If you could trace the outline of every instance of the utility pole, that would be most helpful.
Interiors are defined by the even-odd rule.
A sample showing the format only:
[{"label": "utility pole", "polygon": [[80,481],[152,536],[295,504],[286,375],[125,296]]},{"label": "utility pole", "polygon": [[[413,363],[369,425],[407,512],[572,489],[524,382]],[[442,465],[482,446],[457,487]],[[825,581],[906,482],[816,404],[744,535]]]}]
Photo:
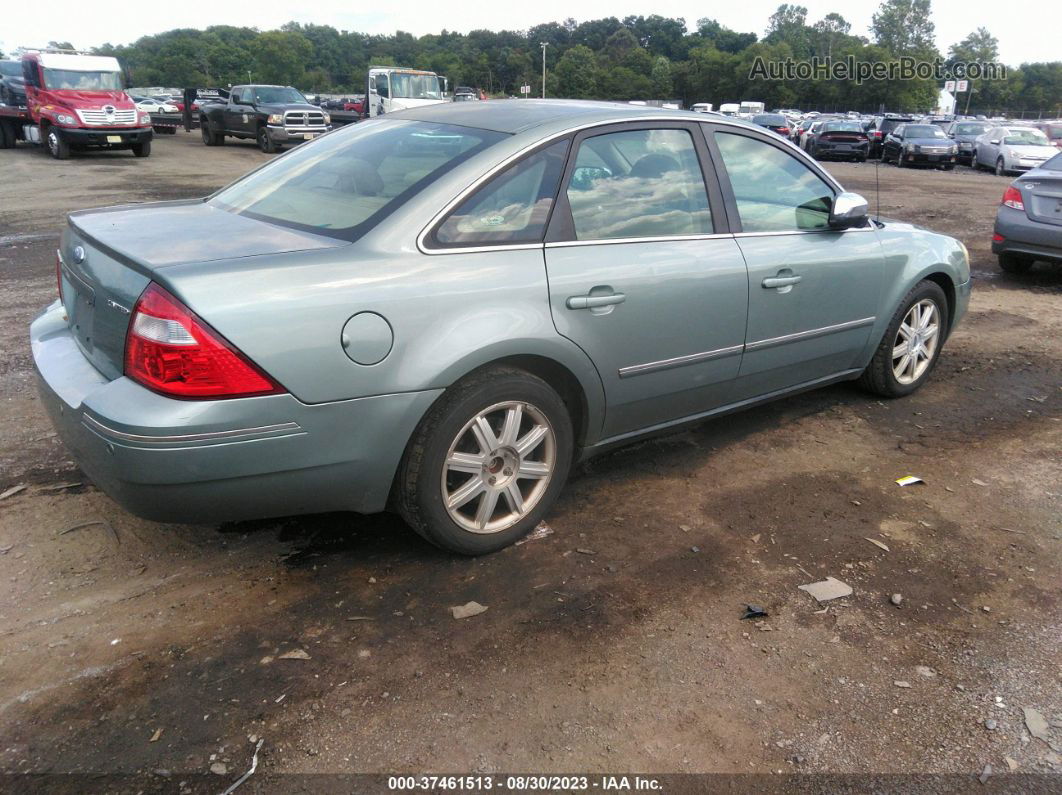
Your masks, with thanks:
[{"label": "utility pole", "polygon": [[247,72],[248,78],[248,83],[251,83],[252,81],[251,76],[251,72],[248,68]]},{"label": "utility pole", "polygon": [[547,42],[541,42],[542,54],[542,99],[546,98],[546,47],[550,44]]}]

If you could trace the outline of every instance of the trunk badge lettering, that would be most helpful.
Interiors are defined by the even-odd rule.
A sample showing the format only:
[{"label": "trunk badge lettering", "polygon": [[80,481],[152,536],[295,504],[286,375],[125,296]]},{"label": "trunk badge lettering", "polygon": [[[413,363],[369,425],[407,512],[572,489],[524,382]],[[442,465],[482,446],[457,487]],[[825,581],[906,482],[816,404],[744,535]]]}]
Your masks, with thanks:
[{"label": "trunk badge lettering", "polygon": [[107,302],[108,306],[121,312],[125,314],[130,314],[130,309],[108,298]]},{"label": "trunk badge lettering", "polygon": [[86,253],[83,247],[79,245],[74,248],[72,253],[73,257],[74,264],[81,264],[85,261],[86,257]]}]

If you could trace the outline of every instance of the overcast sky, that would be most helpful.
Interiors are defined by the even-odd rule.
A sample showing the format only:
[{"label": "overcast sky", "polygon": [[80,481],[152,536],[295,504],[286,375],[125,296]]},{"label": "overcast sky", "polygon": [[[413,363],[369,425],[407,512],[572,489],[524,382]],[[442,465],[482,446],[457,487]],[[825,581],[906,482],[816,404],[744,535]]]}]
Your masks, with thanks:
[{"label": "overcast sky", "polygon": [[[379,11],[356,11],[350,0],[316,0],[300,8],[293,4],[267,4],[254,0],[192,0],[129,2],[125,0],[55,0],[46,6],[20,0],[3,4],[0,49],[9,52],[17,46],[40,46],[51,40],[72,42],[76,47],[87,48],[107,42],[130,43],[142,36],[181,27],[200,28],[221,24],[273,29],[288,21],[331,25],[339,29],[383,34],[401,30],[420,35],[447,30],[466,32],[473,29],[516,30],[573,16],[579,21],[609,16],[648,15],[652,13],[685,18],[691,29],[699,17],[712,17],[736,31],[763,34],[768,18],[781,2],[774,0],[747,0],[719,5],[687,0],[583,0],[579,3],[545,0],[524,4],[415,0],[382,4]],[[982,23],[999,39],[1001,61],[1014,67],[1024,61],[1047,61],[1062,58],[1058,25],[1058,0],[1012,0],[1002,3],[979,0],[932,0],[938,48],[944,53]],[[866,35],[878,0],[793,0],[808,8],[811,23],[836,10],[852,24],[854,34]]]}]

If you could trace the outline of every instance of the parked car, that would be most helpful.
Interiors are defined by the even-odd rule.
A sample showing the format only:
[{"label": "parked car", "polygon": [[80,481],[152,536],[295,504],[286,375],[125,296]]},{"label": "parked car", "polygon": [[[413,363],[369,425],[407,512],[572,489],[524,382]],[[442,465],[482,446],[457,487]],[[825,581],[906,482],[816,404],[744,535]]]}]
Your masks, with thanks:
[{"label": "parked car", "polygon": [[898,168],[918,164],[938,166],[946,170],[953,170],[958,154],[958,144],[947,136],[938,125],[909,123],[897,126],[887,135],[883,144],[881,159],[882,163],[895,162]]},{"label": "parked car", "polygon": [[161,102],[155,98],[135,96],[131,98],[133,99],[139,111],[149,113],[177,113],[178,111],[176,106],[167,102]]},{"label": "parked car", "polygon": [[957,143],[958,147],[957,158],[959,162],[964,162],[969,165],[973,164],[977,138],[989,130],[990,125],[986,122],[963,120],[952,122],[945,127],[945,133]]},{"label": "parked car", "polygon": [[331,129],[331,119],[328,111],[309,104],[298,90],[289,86],[257,85],[233,86],[227,98],[210,101],[200,98],[200,126],[203,143],[209,146],[223,145],[226,137],[255,140],[263,153],[277,152],[286,145],[298,144],[322,135]]},{"label": "parked car", "polygon": [[869,140],[867,135],[859,121],[828,121],[823,123],[809,147],[809,153],[817,159],[848,159],[864,163],[868,157]]},{"label": "parked car", "polygon": [[992,241],[992,252],[997,254],[1001,269],[1013,273],[1023,273],[1030,269],[1035,260],[1062,262],[1062,153],[1058,153],[1041,165],[1026,172],[1007,187],[998,208]]},{"label": "parked car", "polygon": [[825,121],[817,119],[815,119],[801,134],[798,144],[799,147],[805,151],[809,151],[814,142],[814,138],[818,133]]},{"label": "parked car", "polygon": [[790,133],[790,140],[799,147],[801,144],[801,139],[803,135],[807,130],[815,121],[815,119],[805,117],[799,124],[792,127]]},{"label": "parked car", "polygon": [[44,404],[67,447],[93,481],[130,510],[159,520],[207,522],[339,510],[377,512],[391,504],[425,539],[458,553],[479,554],[506,547],[534,528],[557,498],[573,462],[636,439],[814,386],[855,378],[874,394],[898,398],[925,384],[950,333],[967,308],[971,286],[967,253],[957,240],[904,223],[870,220],[865,199],[847,191],[819,164],[760,127],[728,118],[600,103],[527,100],[493,105],[486,114],[478,103],[440,103],[340,129],[268,163],[207,198],[71,213],[57,252],[60,298],[31,324],[31,344]]},{"label": "parked car", "polygon": [[1036,123],[1035,127],[1045,134],[1048,138],[1051,144],[1058,148],[1062,149],[1062,120],[1057,120],[1053,121],[1045,121]]},{"label": "parked car", "polygon": [[751,122],[765,128],[783,137],[788,137],[790,130],[790,124],[784,115],[773,113],[768,114],[759,114],[752,117]]},{"label": "parked car", "polygon": [[870,144],[869,151],[869,157],[881,157],[885,138],[899,125],[913,121],[910,116],[887,115],[876,119],[874,123],[867,131]]},{"label": "parked car", "polygon": [[21,60],[0,60],[0,104],[18,107],[23,107],[27,106],[25,83]]},{"label": "parked car", "polygon": [[977,139],[975,147],[975,166],[993,169],[998,176],[1038,167],[1054,155],[1056,151],[1043,131],[1030,127],[998,126],[992,128]]}]

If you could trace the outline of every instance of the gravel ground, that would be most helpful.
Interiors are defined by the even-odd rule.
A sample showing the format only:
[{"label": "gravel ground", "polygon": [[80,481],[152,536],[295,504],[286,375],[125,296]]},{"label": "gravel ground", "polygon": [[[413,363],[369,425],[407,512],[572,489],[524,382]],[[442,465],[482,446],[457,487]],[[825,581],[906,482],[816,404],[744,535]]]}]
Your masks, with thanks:
[{"label": "gravel ground", "polygon": [[[123,774],[132,788],[223,788],[247,768],[256,740],[264,738],[255,784],[284,786],[284,774],[369,772],[952,773],[973,784],[988,763],[996,781],[1022,773],[1052,774],[1040,786],[1062,786],[1062,456],[1062,272],[1041,266],[1022,278],[1001,274],[988,250],[994,212],[1007,180],[976,172],[880,169],[880,212],[958,236],[969,246],[976,283],[969,316],[948,342],[931,384],[909,399],[881,402],[846,384],[809,393],[609,454],[579,469],[548,521],[554,534],[486,558],[458,560],[427,546],[392,516],[326,515],[209,527],[155,524],[128,515],[88,483],[56,440],[37,398],[26,334],[29,321],[54,296],[54,250],[64,213],[82,207],[203,195],[269,158],[248,142],[207,149],[194,134],[158,138],[148,161],[120,152],[58,162],[25,148],[0,152],[0,170],[10,178],[0,216],[0,490],[24,484],[25,490],[0,500],[0,772]],[[874,164],[830,164],[842,184],[875,200]],[[855,589],[852,596],[820,606],[797,586],[834,575]],[[490,609],[456,622],[447,608],[474,600]],[[1036,709],[1048,725],[1031,737],[1022,708]],[[766,607],[767,619],[740,620],[748,601]],[[911,473],[926,485],[899,489],[893,480]]]}]

